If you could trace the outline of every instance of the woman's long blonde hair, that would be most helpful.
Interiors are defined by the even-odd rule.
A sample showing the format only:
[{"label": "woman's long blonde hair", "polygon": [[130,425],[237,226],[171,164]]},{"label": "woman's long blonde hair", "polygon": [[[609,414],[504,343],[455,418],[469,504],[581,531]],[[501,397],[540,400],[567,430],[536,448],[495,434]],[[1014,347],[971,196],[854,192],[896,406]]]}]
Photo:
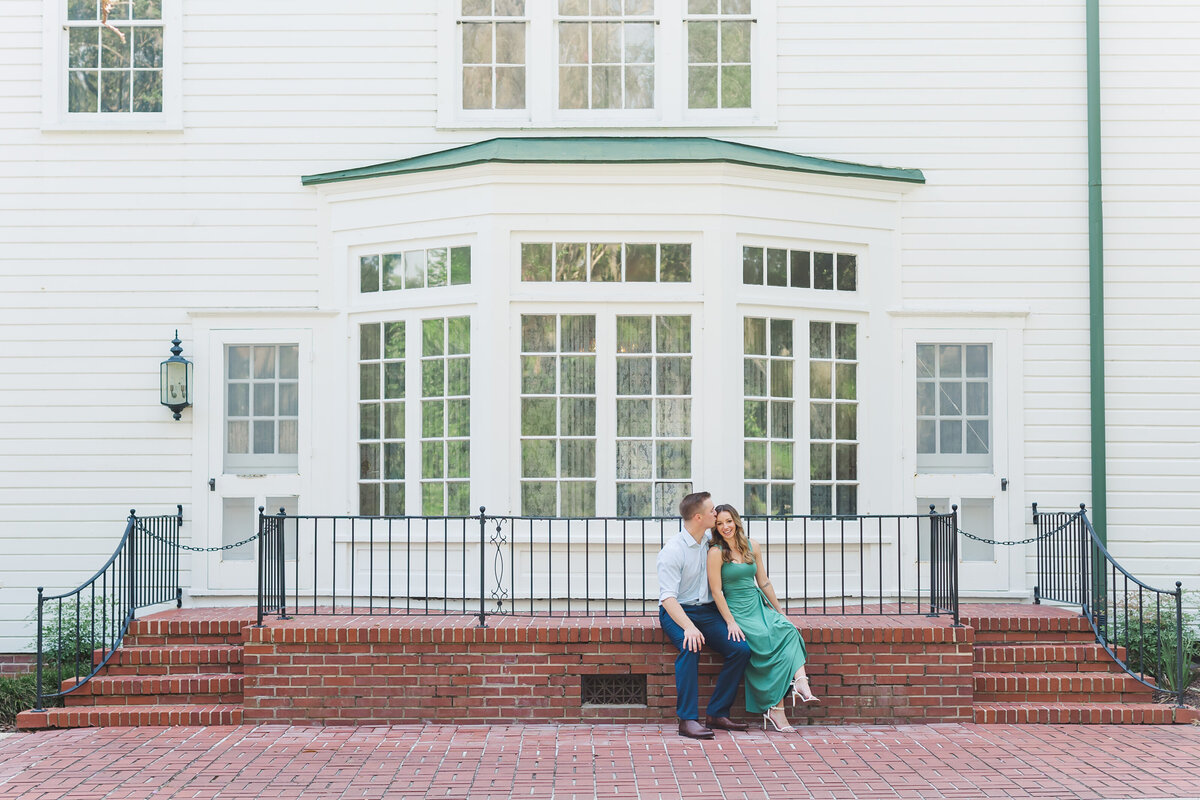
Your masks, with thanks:
[{"label": "woman's long blonde hair", "polygon": [[[750,564],[755,563],[755,556],[745,531],[744,525],[738,512],[731,504],[722,504],[714,507],[714,514],[719,516],[723,511],[730,514],[735,527],[734,541],[741,554],[743,562]],[[732,563],[733,554],[725,539],[715,525],[711,532],[711,541],[710,546],[721,550],[723,563]]]}]

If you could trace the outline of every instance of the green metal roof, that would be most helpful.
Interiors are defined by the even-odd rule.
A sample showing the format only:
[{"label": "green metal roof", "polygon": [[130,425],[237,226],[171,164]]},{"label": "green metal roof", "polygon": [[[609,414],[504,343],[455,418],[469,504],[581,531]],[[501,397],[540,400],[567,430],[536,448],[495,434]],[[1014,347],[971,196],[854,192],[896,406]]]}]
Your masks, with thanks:
[{"label": "green metal roof", "polygon": [[916,183],[925,183],[921,170],[876,166],[819,158],[733,142],[702,137],[506,137],[492,139],[450,149],[353,169],[302,176],[304,186],[448,169],[483,163],[513,163],[536,164],[565,163],[626,164],[677,163],[728,163],[795,172]]}]

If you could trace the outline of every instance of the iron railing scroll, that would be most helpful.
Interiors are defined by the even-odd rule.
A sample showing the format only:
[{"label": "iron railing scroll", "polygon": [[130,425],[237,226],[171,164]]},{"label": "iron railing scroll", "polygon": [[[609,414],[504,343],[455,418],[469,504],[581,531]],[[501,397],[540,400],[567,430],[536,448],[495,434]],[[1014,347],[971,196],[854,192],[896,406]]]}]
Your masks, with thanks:
[{"label": "iron railing scroll", "polygon": [[[38,587],[36,653],[37,711],[44,710],[46,700],[62,697],[79,689],[105,666],[121,643],[138,609],[170,602],[182,606],[182,591],[179,578],[179,540],[184,511],[180,504],[175,515],[139,517],[131,510],[121,539],[115,551],[97,573],[78,587],[62,594],[46,596],[43,587]],[[52,691],[44,684],[48,678],[57,682]]]},{"label": "iron railing scroll", "polygon": [[[678,517],[610,517],[558,518],[489,514],[483,506],[475,516],[259,515],[259,621],[272,614],[459,614],[477,617],[482,627],[490,616],[602,616],[657,615],[658,599],[655,562],[660,548],[681,529]],[[762,554],[780,602],[790,614],[944,614],[958,623],[957,510],[949,514],[800,516],[745,516],[748,534]]]},{"label": "iron railing scroll", "polygon": [[1033,504],[1033,520],[1039,533],[1036,558],[1039,584],[1034,589],[1035,604],[1044,600],[1080,606],[1099,643],[1124,671],[1145,685],[1160,690],[1164,688],[1154,679],[1170,678],[1178,706],[1184,705],[1190,655],[1184,652],[1182,585],[1177,580],[1174,590],[1154,588],[1134,576],[1117,561],[1097,535],[1082,503],[1078,512],[1040,512]]}]

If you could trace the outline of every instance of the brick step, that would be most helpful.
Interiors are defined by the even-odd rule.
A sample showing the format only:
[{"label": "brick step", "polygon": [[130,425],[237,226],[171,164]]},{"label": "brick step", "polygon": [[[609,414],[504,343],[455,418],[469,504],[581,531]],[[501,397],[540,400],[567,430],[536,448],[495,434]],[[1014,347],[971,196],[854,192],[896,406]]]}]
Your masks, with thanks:
[{"label": "brick step", "polygon": [[997,643],[1091,643],[1095,641],[1087,618],[1077,614],[1062,612],[1047,616],[1044,612],[1021,614],[1007,612],[1002,614],[984,613],[973,613],[969,610],[960,616],[962,622],[972,627],[976,644]]},{"label": "brick step", "polygon": [[[1102,646],[1094,643],[1088,644],[987,644],[974,646],[974,663],[976,671],[989,672],[1091,672],[1121,672],[1120,668]],[[1115,651],[1118,657],[1124,659],[1126,655],[1125,648],[1118,647]]]},{"label": "brick step", "polygon": [[[163,675],[230,672],[228,673],[242,673],[244,647],[237,645],[188,645],[124,646],[113,653],[104,670],[105,676],[128,675]],[[99,664],[105,651],[95,651],[93,663]]]},{"label": "brick step", "polygon": [[974,698],[976,703],[1056,703],[1065,702],[1092,703],[1147,703],[1153,701],[1153,690],[1125,673],[1097,672],[1061,672],[1045,673],[1015,672],[983,673],[978,672],[973,675]]},{"label": "brick step", "polygon": [[1031,631],[1025,630],[976,630],[974,634],[974,644],[1078,644],[1095,643],[1095,636],[1090,630],[1084,631],[1048,630]]},{"label": "brick step", "polygon": [[[143,676],[139,675],[99,676],[82,685],[78,690],[63,697],[68,708],[95,704],[99,701],[107,705],[131,705],[176,704],[203,705],[241,703],[243,699],[243,675],[222,674],[161,675]],[[63,682],[63,689],[69,689],[75,682],[71,679]]]},{"label": "brick step", "polygon": [[187,644],[230,645],[241,645],[244,641],[242,630],[256,623],[256,618],[247,616],[221,619],[202,619],[154,618],[136,620],[132,623],[123,644],[130,647],[183,645]]},{"label": "brick step", "polygon": [[974,706],[974,722],[988,724],[1153,724],[1192,723],[1200,718],[1200,709],[1189,708],[1178,709],[1170,705],[1146,703],[1127,704],[1105,703],[999,703],[977,702]]},{"label": "brick step", "polygon": [[179,726],[238,725],[242,723],[243,709],[240,704],[204,704],[206,705],[100,706],[49,709],[43,712],[25,711],[17,715],[17,728],[24,731],[57,728],[152,726]]}]

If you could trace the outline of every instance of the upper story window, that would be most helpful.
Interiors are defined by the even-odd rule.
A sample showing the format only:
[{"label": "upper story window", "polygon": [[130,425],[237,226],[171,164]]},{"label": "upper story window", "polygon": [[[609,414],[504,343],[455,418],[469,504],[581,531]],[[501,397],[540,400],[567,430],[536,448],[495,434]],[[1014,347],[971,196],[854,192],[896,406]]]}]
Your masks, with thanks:
[{"label": "upper story window", "polygon": [[775,77],[774,0],[457,0],[442,7],[439,58],[439,124],[445,127],[530,127],[751,126],[775,123]]},{"label": "upper story window", "polygon": [[178,67],[178,2],[174,0],[53,0],[45,18],[48,25],[44,58],[43,126],[49,128],[100,129],[171,129],[179,126]]},{"label": "upper story window", "polygon": [[750,15],[752,0],[688,0],[687,19],[688,91],[688,108],[749,108],[751,104],[751,83],[752,71],[751,44],[753,19]]},{"label": "upper story window", "polygon": [[525,0],[462,0],[461,40],[462,44],[462,109],[523,109],[526,105],[526,35]]},{"label": "upper story window", "polygon": [[648,109],[654,107],[655,30],[652,0],[558,0],[558,104],[560,109]]},{"label": "upper story window", "polygon": [[161,112],[163,107],[163,34],[161,0],[139,0],[116,2],[109,0],[67,0],[68,64],[68,113],[136,113]]}]

